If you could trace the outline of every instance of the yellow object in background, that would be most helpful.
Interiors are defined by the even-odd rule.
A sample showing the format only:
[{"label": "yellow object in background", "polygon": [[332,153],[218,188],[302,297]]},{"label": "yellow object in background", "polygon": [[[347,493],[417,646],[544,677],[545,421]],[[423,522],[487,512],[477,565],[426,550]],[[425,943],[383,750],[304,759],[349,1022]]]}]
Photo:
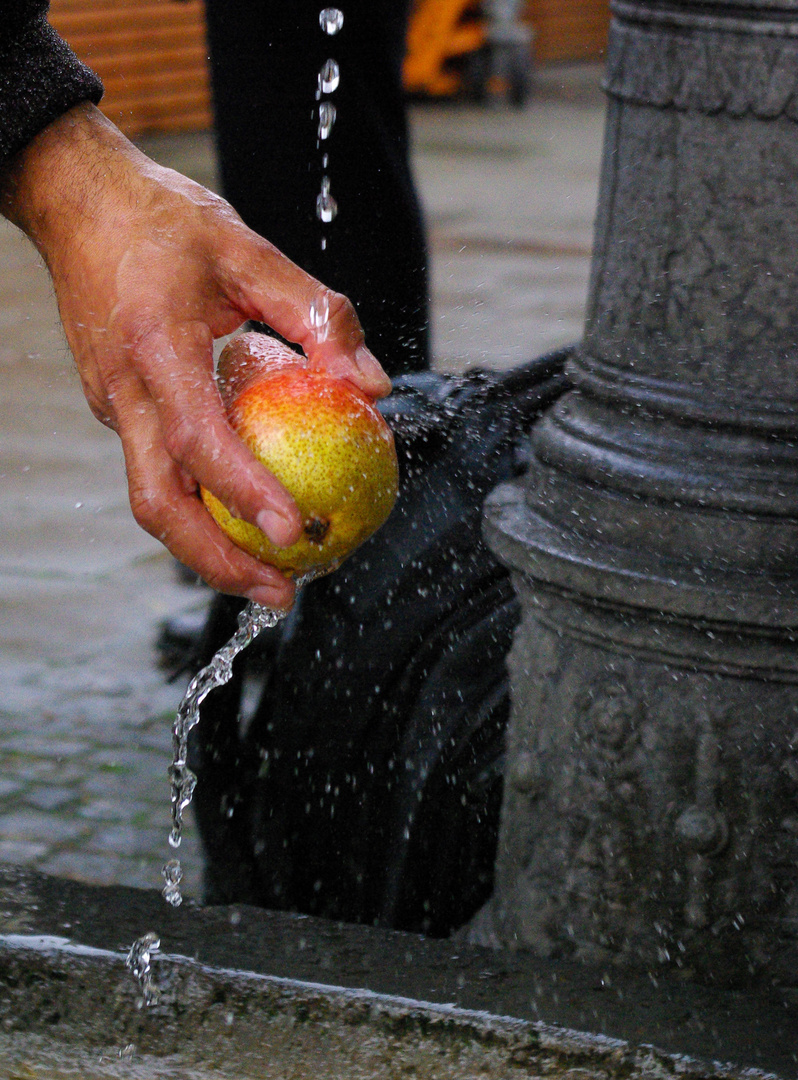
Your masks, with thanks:
[{"label": "yellow object in background", "polygon": [[485,21],[475,14],[473,0],[419,0],[412,13],[408,30],[407,49],[404,67],[404,81],[407,92],[440,96],[450,95],[460,90],[461,80],[458,74],[447,70],[447,65],[451,60],[476,51],[483,47],[486,41]]}]

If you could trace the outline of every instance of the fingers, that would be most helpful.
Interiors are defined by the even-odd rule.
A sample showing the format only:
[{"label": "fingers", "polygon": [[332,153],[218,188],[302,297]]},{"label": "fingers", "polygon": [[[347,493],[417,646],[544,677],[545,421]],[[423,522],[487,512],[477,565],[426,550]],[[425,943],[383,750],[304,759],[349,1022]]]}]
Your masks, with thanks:
[{"label": "fingers", "polygon": [[277,546],[284,547],[294,543],[302,533],[302,518],[290,494],[255,458],[228,424],[211,371],[211,344],[207,328],[197,323],[150,333],[136,344],[135,367],[154,404],[165,451],[197,481],[213,493],[233,514],[261,528]]},{"label": "fingers", "polygon": [[[331,374],[349,380],[371,398],[380,398],[390,394],[392,387],[390,379],[363,341],[363,333],[353,305],[346,297],[318,285],[312,303],[319,304],[319,294],[324,298],[322,302],[329,313],[327,324],[314,328],[314,340],[312,345],[303,345],[312,365],[322,367]],[[345,351],[341,346],[341,341],[353,341],[354,347]],[[353,320],[359,335],[359,341],[353,331]]]},{"label": "fingers", "polygon": [[246,249],[251,257],[231,259],[231,265],[235,265],[235,279],[230,278],[227,283],[233,301],[249,318],[266,323],[288,340],[300,345],[311,362],[351,382],[371,398],[384,397],[392,391],[391,381],[365,344],[363,331],[354,307],[346,297],[327,288],[309,276],[270,244],[258,237],[254,246],[251,239],[256,235],[246,230],[249,240]]},{"label": "fingers", "polygon": [[197,496],[196,483],[177,465],[163,445],[159,417],[142,386],[135,409],[124,408],[116,420],[124,449],[131,507],[139,525],[161,542],[183,563],[192,569],[214,588],[221,592],[244,596],[266,606],[287,609],[293,601],[295,586],[277,570],[259,562],[234,546],[216,525]]}]

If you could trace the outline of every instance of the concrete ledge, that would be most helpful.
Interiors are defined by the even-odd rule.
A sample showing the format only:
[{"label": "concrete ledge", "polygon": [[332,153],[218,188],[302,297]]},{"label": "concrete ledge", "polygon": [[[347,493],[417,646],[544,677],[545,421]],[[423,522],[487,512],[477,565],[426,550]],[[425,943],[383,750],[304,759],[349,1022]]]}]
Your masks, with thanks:
[{"label": "concrete ledge", "polygon": [[[393,1078],[403,1075],[434,1078],[569,1076],[568,1080],[754,1076],[750,1066],[794,1076],[798,1026],[794,1004],[785,995],[716,993],[662,979],[656,988],[647,975],[633,977],[376,930],[244,908],[168,911],[156,891],[92,888],[7,867],[0,876],[0,1075],[51,1076],[76,1067],[85,1078],[124,1075],[119,1064],[131,1056],[149,1077],[308,1077],[315,1071],[326,1078]],[[137,1008],[138,988],[124,967],[125,951],[135,937],[148,930],[160,931],[164,952],[155,956],[154,971],[162,992],[158,1006]],[[710,1059],[734,1061],[734,1065],[709,1064]]]}]

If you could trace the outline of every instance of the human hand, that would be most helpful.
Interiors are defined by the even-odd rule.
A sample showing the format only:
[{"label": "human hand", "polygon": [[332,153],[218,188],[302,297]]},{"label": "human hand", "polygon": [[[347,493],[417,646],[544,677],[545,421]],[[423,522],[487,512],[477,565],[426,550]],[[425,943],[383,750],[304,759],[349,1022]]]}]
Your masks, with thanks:
[{"label": "human hand", "polygon": [[[51,272],[62,321],[89,405],[98,420],[117,431],[123,445],[132,511],[139,524],[219,591],[243,595],[268,606],[287,607],[295,587],[277,571],[244,554],[222,534],[196,496],[201,483],[235,514],[258,526],[280,547],[298,539],[303,525],[291,495],[255,459],[228,424],[213,377],[212,339],[232,333],[246,318],[263,322],[303,348],[310,361],[353,383],[372,398],[390,393],[390,380],[366,347],[354,308],[344,297],[326,290],[245,225],[226,202],[190,180],[147,159],[94,107],[86,103],[71,110],[39,134],[19,157],[0,185],[0,207],[38,246]],[[311,301],[329,303],[329,320],[321,336],[312,325]]]}]

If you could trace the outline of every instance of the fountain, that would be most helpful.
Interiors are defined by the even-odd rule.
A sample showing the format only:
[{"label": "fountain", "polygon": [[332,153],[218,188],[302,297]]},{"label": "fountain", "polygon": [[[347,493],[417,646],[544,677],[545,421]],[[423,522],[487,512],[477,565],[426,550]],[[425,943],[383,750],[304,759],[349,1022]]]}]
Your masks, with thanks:
[{"label": "fountain", "polygon": [[531,465],[524,480],[498,490],[488,502],[487,531],[492,548],[513,571],[525,614],[510,658],[513,698],[495,897],[480,922],[506,944],[596,962],[678,968],[686,976],[739,984],[760,978],[795,987],[798,964],[798,290],[793,242],[798,229],[798,5],[792,0],[616,0],[607,63],[609,106],[586,333],[569,370],[574,389],[552,407],[531,433]]},{"label": "fountain", "polygon": [[[793,111],[796,0],[617,3],[609,61],[610,112],[589,325],[571,372],[575,387],[535,428],[529,476],[492,497],[487,518],[492,545],[513,568],[526,615],[511,658],[515,697],[493,927],[510,949],[497,950],[256,909],[169,907],[155,889],[92,888],[14,868],[0,868],[0,1071],[12,1075],[267,1077],[323,1072],[328,1076],[560,1076],[575,1080],[664,1076],[753,1078],[754,1068],[796,1074],[795,935],[798,754],[796,534],[796,369],[790,225],[798,208],[791,188],[798,149]],[[128,961],[158,995],[146,1009],[126,971],[124,947],[143,926],[157,926]],[[706,975],[718,982],[761,983],[741,990],[700,985]],[[693,1062],[683,1055],[737,1062],[739,1067]]]}]

